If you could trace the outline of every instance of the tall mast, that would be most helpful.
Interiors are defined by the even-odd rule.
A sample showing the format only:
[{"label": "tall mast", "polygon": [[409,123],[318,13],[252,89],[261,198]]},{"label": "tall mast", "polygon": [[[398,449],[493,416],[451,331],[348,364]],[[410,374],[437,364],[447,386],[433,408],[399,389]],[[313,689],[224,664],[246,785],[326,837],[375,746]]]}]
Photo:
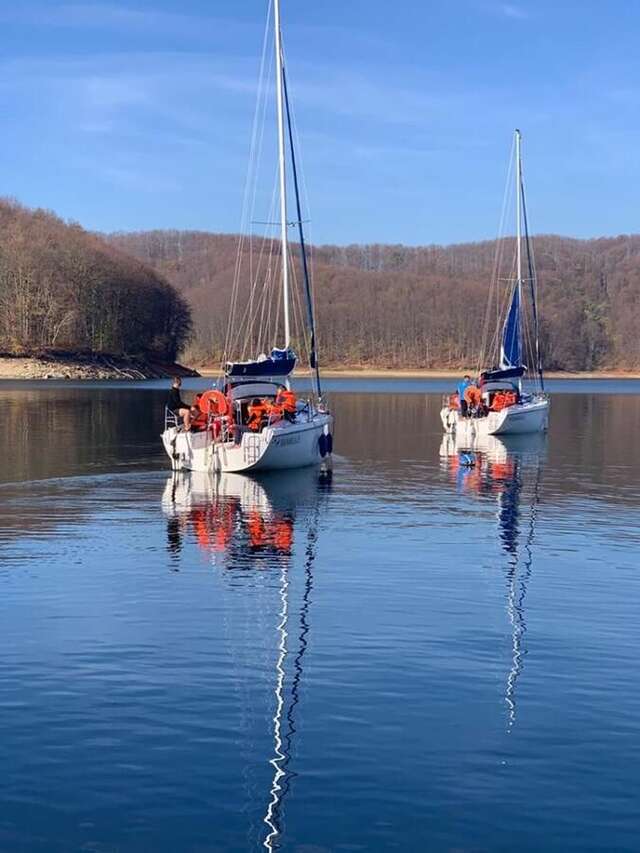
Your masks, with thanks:
[{"label": "tall mast", "polygon": [[[516,234],[517,256],[517,282],[516,286],[518,290],[518,306],[521,312],[522,300],[522,223],[521,219],[522,215],[522,199],[521,195],[522,189],[521,145],[521,134],[518,128],[515,130],[516,152],[516,209]],[[519,391],[522,392],[522,380],[520,376],[518,382]],[[518,323],[518,335],[520,335],[520,327]],[[521,340],[518,347],[522,347]]]},{"label": "tall mast", "polygon": [[516,230],[517,252],[517,285],[521,295],[522,273],[521,230],[521,211],[522,207],[521,194],[521,188],[522,184],[521,175],[521,136],[520,132],[517,128],[515,131],[516,151]]},{"label": "tall mast", "polygon": [[280,20],[280,0],[274,0],[275,53],[276,57],[276,89],[278,141],[281,235],[282,273],[285,347],[290,347],[289,287],[288,251],[287,232],[286,166],[285,153],[285,138],[283,98],[282,52]]}]

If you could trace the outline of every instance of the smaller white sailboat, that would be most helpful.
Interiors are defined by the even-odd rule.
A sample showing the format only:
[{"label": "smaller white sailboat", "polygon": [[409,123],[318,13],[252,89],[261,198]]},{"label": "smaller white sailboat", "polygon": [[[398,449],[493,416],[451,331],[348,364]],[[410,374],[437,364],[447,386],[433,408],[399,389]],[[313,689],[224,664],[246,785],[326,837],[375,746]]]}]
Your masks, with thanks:
[{"label": "smaller white sailboat", "polygon": [[[515,130],[516,237],[515,244],[515,277],[509,277],[510,298],[507,303],[493,343],[487,354],[493,361],[494,367],[486,368],[482,359],[478,383],[472,383],[465,391],[465,399],[461,400],[459,394],[452,395],[442,402],[441,420],[446,433],[460,433],[469,440],[478,435],[500,435],[534,433],[548,429],[550,401],[544,390],[544,381],[539,339],[539,324],[535,267],[529,238],[523,182],[520,131]],[[531,299],[529,316],[525,311],[524,293],[527,285]],[[500,279],[496,278],[495,284],[498,309],[501,302]],[[523,273],[523,244],[527,254],[528,272],[526,278]],[[531,389],[523,388],[523,378],[529,371],[531,375]],[[530,371],[525,360],[533,360],[536,369]],[[532,334],[526,336],[528,318],[532,326]],[[498,252],[502,246],[498,240]]]},{"label": "smaller white sailboat", "polygon": [[[234,334],[231,328],[236,320],[243,243],[241,238],[231,301],[230,322],[224,371],[218,387],[199,396],[197,404],[200,413],[190,429],[184,429],[173,414],[167,411],[162,440],[173,469],[201,472],[253,472],[304,467],[330,461],[333,447],[333,418],[322,397],[317,351],[315,321],[310,274],[305,243],[291,109],[287,87],[280,21],[280,1],[273,0],[273,23],[278,164],[277,191],[279,198],[279,221],[262,223],[268,226],[278,224],[280,231],[279,248],[271,241],[263,241],[257,263],[250,266],[250,296]],[[307,349],[314,392],[304,399],[297,399],[291,390],[290,382],[298,358],[293,348],[292,317],[296,305],[294,301],[295,267],[290,257],[288,227],[297,226],[300,249],[303,297],[306,308],[306,329],[299,334],[299,343]],[[288,220],[287,175],[292,179],[297,220]],[[280,283],[277,294],[273,294],[274,270],[279,267]],[[271,342],[269,355],[261,351],[269,334]],[[253,358],[244,358],[249,346],[255,346]],[[258,89],[259,97],[267,98],[261,81]],[[273,252],[263,251],[268,242]],[[273,312],[271,301],[278,302]]]}]

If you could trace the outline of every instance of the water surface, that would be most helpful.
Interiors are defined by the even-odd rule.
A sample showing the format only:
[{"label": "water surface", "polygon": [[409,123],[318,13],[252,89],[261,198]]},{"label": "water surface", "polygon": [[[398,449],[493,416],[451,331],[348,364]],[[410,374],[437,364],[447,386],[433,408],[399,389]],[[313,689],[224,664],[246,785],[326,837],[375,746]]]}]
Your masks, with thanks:
[{"label": "water surface", "polygon": [[640,420],[637,382],[554,384],[549,438],[483,444],[468,459],[441,434],[437,413],[447,381],[331,380],[327,384],[337,419],[334,476],[307,471],[263,478],[171,476],[159,444],[165,392],[162,383],[0,383],[0,590],[4,638],[0,683],[3,736],[0,746],[0,849],[11,851],[191,851],[280,849],[287,851],[429,850],[438,851],[636,850],[640,824],[637,786],[640,698],[637,675],[640,461],[635,451]]}]

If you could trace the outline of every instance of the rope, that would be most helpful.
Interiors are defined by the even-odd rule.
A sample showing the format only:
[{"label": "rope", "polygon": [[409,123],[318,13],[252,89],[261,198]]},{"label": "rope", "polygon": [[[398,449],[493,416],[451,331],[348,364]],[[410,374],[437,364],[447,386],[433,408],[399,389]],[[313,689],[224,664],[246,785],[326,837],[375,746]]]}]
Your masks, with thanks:
[{"label": "rope", "polygon": [[[265,84],[265,63],[269,41],[270,23],[273,3],[269,0],[264,32],[261,58],[259,70],[256,105],[254,113],[249,158],[244,188],[241,218],[241,231],[238,243],[229,312],[229,318],[225,337],[224,356],[225,361],[230,353],[230,342],[232,331],[234,326],[244,245],[245,241],[246,223],[249,207],[249,199],[250,189],[257,170],[257,144],[260,108],[264,101],[260,151],[262,146],[262,137],[264,125],[264,111],[266,107]],[[252,197],[252,204],[255,204],[255,188],[256,180]]]},{"label": "rope", "polygon": [[[512,141],[503,195],[493,267],[491,277],[489,294],[483,327],[482,343],[477,368],[478,375],[482,368],[488,366],[487,361],[496,354],[497,334],[495,330],[499,329],[502,310],[500,303],[499,272],[502,267],[506,241],[504,234],[510,196],[510,191],[513,175],[513,169],[515,154],[515,139]],[[494,333],[489,345],[489,331],[491,327],[491,316],[494,302],[495,300],[496,313],[494,325]]]}]

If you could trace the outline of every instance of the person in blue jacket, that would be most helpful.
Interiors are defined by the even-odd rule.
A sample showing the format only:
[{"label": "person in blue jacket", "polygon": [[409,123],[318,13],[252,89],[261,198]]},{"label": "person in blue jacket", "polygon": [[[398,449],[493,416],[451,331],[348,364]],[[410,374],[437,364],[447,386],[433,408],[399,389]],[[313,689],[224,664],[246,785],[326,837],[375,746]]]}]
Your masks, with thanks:
[{"label": "person in blue jacket", "polygon": [[471,383],[470,375],[465,374],[462,380],[458,385],[457,390],[459,396],[460,412],[461,417],[467,417],[468,411],[468,406],[466,401],[464,398],[464,393],[466,389]]}]

